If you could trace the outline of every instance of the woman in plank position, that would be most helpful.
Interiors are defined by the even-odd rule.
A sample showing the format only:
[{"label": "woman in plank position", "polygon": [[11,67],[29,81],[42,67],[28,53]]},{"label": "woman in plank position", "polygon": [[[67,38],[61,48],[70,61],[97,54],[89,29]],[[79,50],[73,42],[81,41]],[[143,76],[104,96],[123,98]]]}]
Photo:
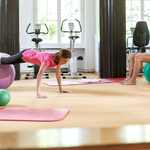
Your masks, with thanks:
[{"label": "woman in plank position", "polygon": [[0,62],[2,65],[11,64],[15,64],[27,62],[35,64],[40,66],[40,68],[37,76],[37,80],[36,95],[39,98],[49,98],[45,95],[41,95],[40,93],[40,89],[42,77],[47,67],[48,68],[52,68],[56,67],[56,76],[59,88],[60,93],[69,93],[69,92],[62,89],[61,84],[61,65],[65,64],[70,60],[71,56],[71,51],[67,49],[60,49],[60,51],[56,53],[40,52],[37,51],[32,49],[25,49],[16,54],[11,56],[8,54],[4,53],[0,53]]}]

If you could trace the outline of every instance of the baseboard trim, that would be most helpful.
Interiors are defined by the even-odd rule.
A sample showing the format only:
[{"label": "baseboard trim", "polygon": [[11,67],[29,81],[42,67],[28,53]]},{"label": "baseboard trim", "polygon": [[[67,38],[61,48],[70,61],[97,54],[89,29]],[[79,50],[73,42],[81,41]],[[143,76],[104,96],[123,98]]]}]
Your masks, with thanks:
[{"label": "baseboard trim", "polygon": [[[78,72],[91,73],[96,73],[97,75],[100,74],[93,69],[78,69]],[[48,73],[52,72],[56,72],[56,68],[52,68],[50,69],[46,69],[46,71],[44,72]],[[35,71],[31,70],[21,70],[21,73],[32,73]],[[65,71],[69,69],[67,68],[61,68],[61,71],[64,71],[65,69]]]},{"label": "baseboard trim", "polygon": [[99,74],[96,70],[94,73],[99,76]]}]

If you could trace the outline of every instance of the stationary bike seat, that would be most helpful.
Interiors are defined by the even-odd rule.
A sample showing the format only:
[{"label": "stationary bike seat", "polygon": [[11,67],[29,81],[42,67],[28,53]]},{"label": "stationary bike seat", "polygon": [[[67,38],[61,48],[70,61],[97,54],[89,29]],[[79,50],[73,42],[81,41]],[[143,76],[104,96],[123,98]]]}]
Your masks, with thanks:
[{"label": "stationary bike seat", "polygon": [[79,37],[80,36],[75,36],[71,35],[69,36],[68,37],[68,38],[73,39],[73,38],[78,39]]},{"label": "stationary bike seat", "polygon": [[40,38],[32,38],[32,41],[36,42],[40,43],[38,42],[44,41]]}]

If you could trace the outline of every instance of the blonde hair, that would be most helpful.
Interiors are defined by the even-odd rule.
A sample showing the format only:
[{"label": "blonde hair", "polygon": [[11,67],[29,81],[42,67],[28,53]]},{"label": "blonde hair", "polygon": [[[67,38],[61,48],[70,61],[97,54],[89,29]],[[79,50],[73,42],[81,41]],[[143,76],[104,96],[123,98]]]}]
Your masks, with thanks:
[{"label": "blonde hair", "polygon": [[71,51],[68,49],[62,48],[64,49],[60,49],[60,51],[55,53],[54,56],[55,63],[58,65],[59,61],[59,57],[67,59],[67,58],[71,58]]}]

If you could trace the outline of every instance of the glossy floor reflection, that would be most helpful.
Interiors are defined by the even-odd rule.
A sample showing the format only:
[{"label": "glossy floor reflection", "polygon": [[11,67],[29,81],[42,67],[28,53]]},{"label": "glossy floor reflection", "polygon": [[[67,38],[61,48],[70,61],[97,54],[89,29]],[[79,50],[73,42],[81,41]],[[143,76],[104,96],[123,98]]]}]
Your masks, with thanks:
[{"label": "glossy floor reflection", "polygon": [[117,147],[121,150],[122,149],[128,147],[129,150],[133,148],[138,149],[140,148],[145,149],[149,149],[150,147],[150,125],[137,125],[133,126],[126,126],[118,128],[73,128],[51,129],[46,129],[34,131],[17,132],[9,133],[0,133],[0,149],[17,149],[15,150],[22,149],[54,149],[52,148],[59,149],[81,149],[91,148],[95,149],[98,148],[109,149],[111,145],[111,149]]}]

